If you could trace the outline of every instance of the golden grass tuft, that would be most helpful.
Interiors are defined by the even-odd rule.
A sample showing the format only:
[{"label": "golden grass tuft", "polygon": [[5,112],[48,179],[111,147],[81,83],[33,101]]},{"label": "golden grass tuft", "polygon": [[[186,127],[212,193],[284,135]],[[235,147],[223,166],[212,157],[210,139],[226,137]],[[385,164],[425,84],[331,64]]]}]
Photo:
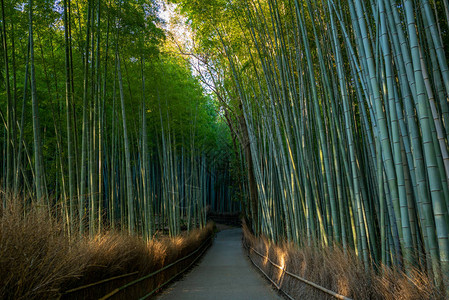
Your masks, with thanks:
[{"label": "golden grass tuft", "polygon": [[33,206],[26,214],[19,206],[8,203],[7,208],[0,211],[0,283],[0,299],[15,299],[56,298],[60,285],[68,280],[79,277],[87,265],[87,260],[82,247],[77,247],[65,236],[63,228],[60,223],[48,217],[47,210]]},{"label": "golden grass tuft", "polygon": [[[68,238],[61,222],[56,218],[49,218],[48,209],[40,207],[33,207],[25,212],[20,205],[8,204],[6,209],[0,209],[0,283],[0,299],[50,299],[57,298],[67,290],[115,276],[135,272],[139,272],[132,280],[157,270],[198,248],[214,231],[213,224],[209,224],[203,229],[197,229],[174,238],[164,237],[145,242],[142,238],[115,231],[106,231],[92,238],[84,237]],[[165,279],[161,275],[160,280]]]},{"label": "golden grass tuft", "polygon": [[[403,300],[424,299],[444,299],[444,297],[436,287],[427,275],[415,269],[411,271],[409,276],[390,268],[382,267],[381,273],[370,270],[366,271],[362,262],[353,251],[344,252],[341,247],[323,248],[305,246],[299,247],[291,243],[284,242],[277,244],[271,243],[264,237],[255,237],[245,224],[243,224],[244,242],[247,246],[250,246],[271,259],[275,263],[281,265],[284,259],[286,270],[340,294],[355,299],[399,299]],[[296,299],[336,299],[296,279],[284,274],[283,278],[279,278],[280,271],[269,263],[267,259],[262,258],[256,254],[250,252],[251,257],[273,280],[281,285],[281,289]]]},{"label": "golden grass tuft", "polygon": [[383,267],[383,271],[384,277],[376,276],[376,285],[384,299],[399,300],[411,299],[415,300],[424,299],[442,299],[444,298],[436,288],[434,284],[426,274],[416,269],[413,269],[408,276],[402,272]]}]

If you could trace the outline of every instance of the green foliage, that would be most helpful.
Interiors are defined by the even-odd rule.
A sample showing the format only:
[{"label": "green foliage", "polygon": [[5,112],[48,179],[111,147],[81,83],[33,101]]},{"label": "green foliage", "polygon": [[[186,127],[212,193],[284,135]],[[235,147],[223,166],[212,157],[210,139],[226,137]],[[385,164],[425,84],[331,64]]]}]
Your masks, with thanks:
[{"label": "green foliage", "polygon": [[407,272],[417,263],[441,286],[447,285],[440,273],[449,273],[448,213],[449,203],[449,108],[448,104],[449,82],[447,38],[449,25],[449,9],[446,1],[381,0],[377,1],[244,0],[228,1],[178,1],[178,10],[185,14],[195,32],[197,56],[207,58],[216,93],[227,113],[233,136],[240,144],[248,179],[247,190],[251,203],[246,211],[253,230],[276,240],[288,239],[300,244],[328,246],[341,243],[344,249],[354,249],[363,261],[366,269],[381,264],[392,265]]},{"label": "green foliage", "polygon": [[[23,194],[33,198],[36,193],[35,162],[40,160],[44,171],[41,179],[45,188],[45,198],[61,204],[70,224],[70,234],[74,234],[73,217],[80,216],[80,231],[84,233],[84,217],[89,218],[89,230],[92,235],[104,225],[127,227],[125,215],[137,215],[127,223],[134,222],[146,238],[151,238],[151,223],[156,224],[153,212],[159,214],[158,225],[162,229],[169,213],[177,219],[176,211],[186,203],[168,207],[163,201],[170,201],[173,191],[168,191],[162,196],[162,181],[170,182],[178,191],[176,201],[188,201],[179,194],[185,192],[189,172],[195,174],[197,183],[206,190],[200,195],[190,193],[188,197],[205,198],[216,191],[205,188],[212,175],[213,161],[217,154],[226,150],[230,141],[227,127],[223,125],[215,98],[207,93],[185,59],[170,52],[165,30],[158,15],[158,2],[151,0],[111,1],[83,0],[59,1],[35,0],[33,6],[33,41],[38,124],[40,140],[34,143],[30,82],[25,83],[29,29],[29,1],[8,1],[4,2],[6,17],[0,24],[6,24],[10,85],[14,101],[7,103],[4,58],[0,59],[0,110],[3,126],[0,135],[0,148],[2,155],[0,178],[1,188],[7,190],[13,185]],[[196,199],[195,213],[186,223],[204,226],[205,203]],[[40,159],[32,153],[36,144],[43,148]],[[184,182],[173,182],[164,172],[170,168],[172,178],[183,178]],[[129,145],[125,147],[123,124],[127,126]],[[124,118],[121,107],[120,84],[123,88]],[[18,146],[20,142],[19,131],[23,132],[22,149]],[[118,79],[118,60],[122,79]],[[167,146],[161,147],[162,141],[167,141]],[[7,117],[7,112],[12,112],[12,118]],[[191,160],[187,160],[188,154],[193,154]],[[69,18],[66,24],[64,11]],[[132,188],[136,192],[126,194]],[[22,125],[22,103],[24,108]],[[2,46],[0,53],[5,54]]]}]

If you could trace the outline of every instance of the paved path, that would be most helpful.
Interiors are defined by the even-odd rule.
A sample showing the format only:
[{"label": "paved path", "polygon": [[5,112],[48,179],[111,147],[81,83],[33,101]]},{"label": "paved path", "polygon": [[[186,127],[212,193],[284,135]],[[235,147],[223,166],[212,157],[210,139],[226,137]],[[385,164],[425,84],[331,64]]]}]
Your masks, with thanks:
[{"label": "paved path", "polygon": [[241,243],[242,229],[229,229],[219,232],[212,246],[201,260],[199,264],[182,279],[174,283],[157,298],[159,300],[175,300],[190,299],[194,300],[209,299],[224,300],[253,299],[257,300],[274,299],[282,299],[271,287],[268,281],[263,278],[252,266],[251,262],[246,257]]}]

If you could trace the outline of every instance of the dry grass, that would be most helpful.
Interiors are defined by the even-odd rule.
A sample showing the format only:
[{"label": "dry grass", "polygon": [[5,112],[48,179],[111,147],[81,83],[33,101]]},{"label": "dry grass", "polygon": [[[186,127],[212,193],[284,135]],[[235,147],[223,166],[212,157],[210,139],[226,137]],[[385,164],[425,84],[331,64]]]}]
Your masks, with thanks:
[{"label": "dry grass", "polygon": [[[274,244],[263,237],[256,238],[244,224],[244,242],[269,258],[278,265],[284,265],[286,270],[340,294],[355,299],[444,299],[444,297],[435,286],[428,276],[417,270],[412,270],[409,276],[401,272],[383,267],[383,272],[379,273],[373,270],[365,271],[363,264],[352,251],[345,254],[341,248],[335,248],[298,247],[291,243]],[[283,274],[281,270],[272,266],[267,259],[262,258],[253,252],[250,257],[286,292],[295,299],[336,299],[287,275]]]},{"label": "dry grass", "polygon": [[147,243],[139,237],[111,231],[103,233],[92,239],[85,237],[81,238],[69,239],[65,233],[61,222],[53,218],[49,218],[47,209],[28,209],[26,215],[19,206],[7,205],[8,209],[0,210],[0,299],[42,299],[57,298],[65,290],[118,275],[134,272],[140,272],[135,276],[140,276],[159,269],[194,250],[208,237],[213,233],[213,224],[209,224],[205,229],[192,231],[175,238],[162,237]]}]

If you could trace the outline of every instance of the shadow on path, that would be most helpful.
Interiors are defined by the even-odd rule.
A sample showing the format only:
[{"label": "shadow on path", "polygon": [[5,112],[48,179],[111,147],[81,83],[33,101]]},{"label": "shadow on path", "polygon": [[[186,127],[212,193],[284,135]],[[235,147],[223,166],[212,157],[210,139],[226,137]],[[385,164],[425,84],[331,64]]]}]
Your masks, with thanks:
[{"label": "shadow on path", "polygon": [[282,299],[272,288],[270,284],[259,274],[255,270],[245,256],[241,241],[242,231],[239,227],[238,229],[230,229],[219,232],[212,246],[197,266],[183,278],[173,284],[155,299],[161,300],[202,299],[232,300],[235,299],[255,299],[259,300],[272,299]]}]

